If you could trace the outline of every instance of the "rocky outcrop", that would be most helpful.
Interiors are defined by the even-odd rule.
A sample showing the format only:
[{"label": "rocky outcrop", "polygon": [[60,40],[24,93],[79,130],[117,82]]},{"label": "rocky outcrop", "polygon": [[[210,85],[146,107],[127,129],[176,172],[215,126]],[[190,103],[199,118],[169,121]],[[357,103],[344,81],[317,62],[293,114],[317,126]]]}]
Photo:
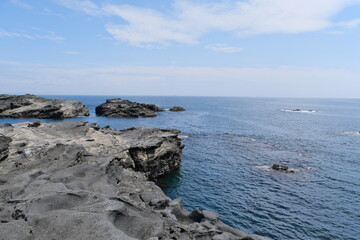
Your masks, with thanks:
[{"label": "rocky outcrop", "polygon": [[96,107],[96,114],[100,116],[119,117],[128,118],[151,117],[155,117],[159,114],[155,113],[163,111],[165,110],[153,104],[144,104],[121,99],[117,98],[115,99],[109,99],[104,103]]},{"label": "rocky outcrop", "polygon": [[[0,239],[56,239],[78,239],[99,240],[106,239],[133,240],[137,239],[154,240],[180,239],[185,240],[196,239],[241,240],[264,240],[265,238],[248,234],[230,227],[221,222],[218,214],[208,211],[196,209],[190,212],[183,208],[180,199],[173,200],[167,197],[158,186],[148,179],[165,174],[179,166],[182,146],[176,130],[170,130],[135,128],[119,131],[109,128],[101,128],[95,124],[90,125],[83,122],[64,122],[35,124],[23,123],[11,125],[0,125],[0,136],[11,139],[7,146],[8,157],[0,162]],[[167,163],[171,167],[164,167]]]},{"label": "rocky outcrop", "polygon": [[175,106],[171,108],[170,107],[169,111],[173,111],[176,112],[181,111],[185,111],[185,108],[179,106]]},{"label": "rocky outcrop", "polygon": [[24,118],[55,119],[59,119],[70,118],[80,116],[89,116],[89,111],[81,102],[73,100],[55,99],[49,99],[40,97],[33,95],[28,94],[19,96],[13,95],[0,95],[0,117],[5,118]]}]

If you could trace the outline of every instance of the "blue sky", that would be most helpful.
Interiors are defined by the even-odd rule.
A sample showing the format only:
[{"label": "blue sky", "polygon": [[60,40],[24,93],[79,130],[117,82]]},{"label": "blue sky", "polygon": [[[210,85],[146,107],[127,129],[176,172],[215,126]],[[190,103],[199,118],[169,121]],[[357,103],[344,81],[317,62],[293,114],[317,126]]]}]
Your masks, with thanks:
[{"label": "blue sky", "polygon": [[90,0],[0,0],[0,88],[2,93],[12,93],[104,95],[169,95],[192,96],[250,96],[273,97],[333,97],[360,98],[360,0],[244,0],[240,1],[170,0],[133,0],[129,1],[115,0],[100,1]]}]

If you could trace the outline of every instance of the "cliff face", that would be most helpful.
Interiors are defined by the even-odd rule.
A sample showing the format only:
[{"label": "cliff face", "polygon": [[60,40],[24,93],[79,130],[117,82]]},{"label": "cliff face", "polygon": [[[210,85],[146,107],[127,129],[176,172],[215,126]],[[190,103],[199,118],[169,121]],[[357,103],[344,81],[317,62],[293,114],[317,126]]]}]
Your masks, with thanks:
[{"label": "cliff face", "polygon": [[52,119],[59,119],[70,118],[78,116],[89,116],[89,111],[81,102],[73,100],[53,99],[49,99],[40,97],[33,95],[28,94],[19,96],[13,95],[0,95],[0,117],[5,118],[38,118],[43,119],[47,118]]},{"label": "cliff face", "polygon": [[257,236],[249,235],[223,224],[216,213],[196,210],[189,212],[182,207],[180,198],[173,200],[165,196],[161,189],[150,180],[168,173],[180,166],[182,147],[181,141],[177,136],[179,131],[173,130],[135,128],[119,131],[109,128],[101,128],[94,124],[89,125],[83,122],[53,123],[0,125],[0,154],[2,158],[0,165],[0,239],[80,239],[119,239],[123,240],[132,239],[164,239],[266,239]]}]

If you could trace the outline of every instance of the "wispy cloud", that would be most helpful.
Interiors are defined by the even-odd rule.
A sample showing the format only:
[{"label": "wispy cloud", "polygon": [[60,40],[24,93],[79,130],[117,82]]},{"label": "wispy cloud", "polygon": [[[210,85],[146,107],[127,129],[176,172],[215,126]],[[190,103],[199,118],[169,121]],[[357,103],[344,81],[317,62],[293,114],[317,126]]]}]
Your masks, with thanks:
[{"label": "wispy cloud", "polygon": [[243,51],[243,49],[242,48],[234,47],[224,44],[216,43],[218,44],[214,44],[205,46],[205,48],[212,50],[216,52],[230,53],[234,53]]},{"label": "wispy cloud", "polygon": [[69,51],[64,51],[65,54],[74,55],[78,55],[81,53],[76,51],[71,51],[67,50]]},{"label": "wispy cloud", "polygon": [[27,9],[32,9],[34,8],[30,5],[19,0],[10,0],[11,3],[17,6]]},{"label": "wispy cloud", "polygon": [[24,38],[33,40],[38,39],[56,41],[63,41],[64,39],[63,37],[59,36],[52,32],[48,32],[45,34],[31,34],[19,32],[13,32],[7,31],[0,29],[0,38],[10,37],[11,38]]},{"label": "wispy cloud", "polygon": [[[115,39],[139,46],[150,44],[165,44],[169,42],[178,42],[188,44],[196,44],[202,36],[213,31],[230,32],[238,36],[242,36],[265,34],[295,34],[322,30],[335,25],[331,19],[346,7],[360,3],[360,0],[293,0],[289,1],[279,0],[265,0],[229,1],[225,0],[213,1],[175,0],[172,5],[172,9],[166,12],[161,12],[155,9],[143,8],[127,5],[119,5],[109,4],[99,5],[89,0],[56,0],[63,6],[83,12],[93,16],[110,15],[119,17],[127,23],[106,25],[106,29]],[[357,21],[345,24],[349,26],[357,25]]]},{"label": "wispy cloud", "polygon": [[57,3],[71,9],[84,12],[85,13],[90,15],[97,16],[106,14],[106,12],[102,10],[100,6],[93,2],[89,0],[56,0]]},{"label": "wispy cloud", "polygon": [[224,96],[267,96],[320,97],[358,97],[358,90],[360,86],[360,71],[354,72],[342,69],[330,68],[291,67],[287,66],[270,68],[232,68],[210,67],[179,67],[175,66],[161,67],[124,66],[97,68],[84,68],[76,69],[30,65],[21,66],[1,65],[0,61],[0,83],[2,91],[12,93],[15,89],[20,92],[56,94],[95,94],[118,95],[173,95]]},{"label": "wispy cloud", "polygon": [[43,14],[46,15],[50,16],[54,16],[62,18],[65,18],[63,15],[53,11],[53,10],[48,8],[44,8],[43,10]]},{"label": "wispy cloud", "polygon": [[360,26],[360,18],[356,18],[358,19],[355,19],[347,21],[339,22],[337,25],[347,29],[352,29],[357,27]]}]

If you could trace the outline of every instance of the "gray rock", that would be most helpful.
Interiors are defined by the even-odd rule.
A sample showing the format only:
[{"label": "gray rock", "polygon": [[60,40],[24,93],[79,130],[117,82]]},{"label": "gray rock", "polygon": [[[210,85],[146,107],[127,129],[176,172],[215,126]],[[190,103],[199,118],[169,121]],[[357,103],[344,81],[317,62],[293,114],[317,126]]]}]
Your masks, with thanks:
[{"label": "gray rock", "polygon": [[9,145],[12,140],[12,139],[3,135],[0,135],[0,161],[2,161],[6,159],[8,157],[9,153]]},{"label": "gray rock", "polygon": [[217,213],[206,210],[203,210],[202,213],[206,219],[211,220],[209,221],[214,221],[218,219],[219,218],[219,214]]},{"label": "gray rock", "polygon": [[[89,125],[84,122],[43,123],[38,127],[27,127],[29,123],[21,123],[10,126],[0,125],[0,144],[1,154],[5,152],[8,156],[0,162],[0,239],[53,239],[57,240],[68,239],[80,240],[85,239],[94,240],[117,239],[121,240],[152,239],[179,239],[184,240],[201,239],[205,240],[218,239],[266,239],[264,238],[254,238],[250,235],[226,225],[218,219],[218,214],[196,209],[190,212],[183,208],[180,199],[170,200],[156,184],[148,179],[168,173],[180,162],[182,145],[177,135],[180,131],[174,130],[136,128],[119,131],[109,128],[99,128],[96,124]],[[133,148],[142,150],[131,152]],[[167,163],[172,167],[164,167]]]},{"label": "gray rock", "polygon": [[88,110],[81,102],[73,100],[55,99],[49,99],[40,97],[33,95],[27,94],[18,96],[14,95],[0,95],[0,117],[5,118],[36,118],[43,119],[47,118],[52,119],[59,119],[70,118],[78,116],[88,116],[89,114]]},{"label": "gray rock", "polygon": [[109,99],[104,103],[96,107],[95,111],[97,115],[101,116],[118,117],[128,118],[151,117],[156,117],[158,112],[164,111],[164,109],[157,106],[153,104],[144,104],[121,99],[117,98],[115,99]]},{"label": "gray rock", "polygon": [[170,107],[169,111],[176,111],[174,112],[181,111],[185,111],[185,108],[179,106],[175,106],[171,108]]}]

